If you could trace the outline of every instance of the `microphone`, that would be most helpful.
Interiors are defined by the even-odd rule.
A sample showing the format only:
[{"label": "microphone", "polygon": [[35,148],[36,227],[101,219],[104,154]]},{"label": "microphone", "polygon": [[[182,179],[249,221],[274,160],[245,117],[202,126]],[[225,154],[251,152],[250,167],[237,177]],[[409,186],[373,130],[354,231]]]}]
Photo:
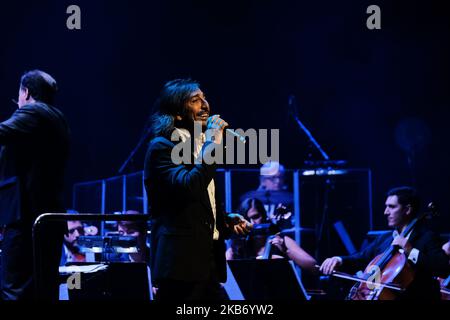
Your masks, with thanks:
[{"label": "microphone", "polygon": [[[229,134],[233,135],[233,136],[238,138],[240,142],[245,144],[246,142],[246,141],[245,137],[239,134],[232,129],[229,129],[228,127],[229,125],[227,124],[224,131],[228,133]],[[212,118],[214,117],[218,117],[220,115],[214,115],[210,117],[209,116],[208,121]]]},{"label": "microphone", "polygon": [[245,137],[239,134],[232,129],[230,129],[226,128],[225,131],[230,134],[238,138],[239,140],[240,141],[245,144],[246,142],[246,141]]}]

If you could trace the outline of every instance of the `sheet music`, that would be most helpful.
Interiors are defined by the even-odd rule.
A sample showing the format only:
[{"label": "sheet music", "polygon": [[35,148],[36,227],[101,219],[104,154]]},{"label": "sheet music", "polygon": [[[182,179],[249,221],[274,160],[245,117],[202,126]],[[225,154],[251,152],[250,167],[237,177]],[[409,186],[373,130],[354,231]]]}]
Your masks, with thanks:
[{"label": "sheet music", "polygon": [[92,273],[107,269],[109,267],[105,264],[93,264],[91,265],[86,265],[78,266],[80,265],[60,266],[59,268],[59,272],[63,274],[80,273]]}]

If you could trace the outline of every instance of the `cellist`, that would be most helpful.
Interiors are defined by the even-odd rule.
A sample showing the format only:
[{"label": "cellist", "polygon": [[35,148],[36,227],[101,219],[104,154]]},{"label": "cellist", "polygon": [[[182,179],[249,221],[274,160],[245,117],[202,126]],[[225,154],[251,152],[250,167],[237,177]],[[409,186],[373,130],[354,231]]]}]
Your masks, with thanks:
[{"label": "cellist", "polygon": [[415,189],[408,187],[399,187],[390,190],[387,194],[384,214],[387,218],[388,226],[394,229],[393,233],[383,234],[377,238],[362,251],[349,256],[336,256],[326,259],[320,267],[320,271],[326,275],[332,274],[335,269],[339,267],[348,272],[354,272],[365,269],[372,259],[386,250],[391,246],[398,246],[400,251],[408,258],[407,263],[409,263],[415,271],[414,279],[397,298],[402,299],[427,300],[440,300],[439,284],[433,277],[438,276],[445,277],[450,273],[448,259],[443,250],[438,236],[428,229],[423,221],[417,223],[408,235],[400,236],[417,215],[420,209],[420,200]]}]

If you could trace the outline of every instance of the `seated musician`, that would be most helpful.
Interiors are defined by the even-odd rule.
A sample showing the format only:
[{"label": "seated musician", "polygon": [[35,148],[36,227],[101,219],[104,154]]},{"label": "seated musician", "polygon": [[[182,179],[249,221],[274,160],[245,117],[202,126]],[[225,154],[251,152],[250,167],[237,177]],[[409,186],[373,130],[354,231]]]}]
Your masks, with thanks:
[{"label": "seated musician", "polygon": [[[147,231],[148,227],[146,221],[139,220],[131,221],[126,220],[122,221],[117,221],[117,231],[107,233],[108,236],[119,235],[119,236],[134,237],[136,242],[137,252],[125,253],[109,253],[105,256],[108,261],[113,262],[143,262],[148,263],[149,257],[149,250],[146,243],[147,237]],[[132,210],[129,210],[122,213],[128,215],[142,215],[138,211]]]},{"label": "seated musician", "polygon": [[339,257],[337,256],[326,259],[320,267],[320,271],[327,275],[332,274],[335,269],[339,267],[347,271],[353,271],[364,270],[369,263],[378,255],[382,253],[391,246],[396,246],[407,256],[407,262],[415,272],[414,280],[406,287],[405,291],[398,295],[398,299],[440,300],[439,285],[433,276],[440,276],[445,277],[449,272],[448,258],[442,249],[438,236],[429,230],[422,220],[416,224],[410,233],[401,236],[402,233],[418,215],[420,207],[420,201],[416,191],[410,187],[400,187],[390,190],[387,194],[385,214],[389,227],[394,229],[393,234],[384,234],[377,238],[362,251],[352,255]]},{"label": "seated musician", "polygon": [[267,214],[267,218],[282,229],[293,228],[293,216],[292,211],[293,197],[292,193],[288,191],[288,187],[285,181],[285,169],[283,165],[276,161],[271,161],[266,163],[260,168],[259,185],[257,189],[246,193],[241,197],[241,203],[245,200],[251,198],[255,198],[261,201]]},{"label": "seated musician", "polygon": [[[146,262],[147,264],[149,254],[148,249],[146,243],[147,225],[146,221],[118,221],[118,231],[120,235],[127,236],[131,236],[136,237],[138,252],[136,253],[130,253],[125,261],[138,262]],[[139,214],[139,212],[129,210],[124,214]]]},{"label": "seated musician", "polygon": [[[268,246],[271,246],[271,258],[288,258],[292,260],[303,269],[313,272],[315,271],[316,260],[306,252],[290,237],[279,232],[279,228],[268,220],[263,203],[259,200],[254,198],[250,198],[243,201],[240,210],[240,214],[242,215],[253,224],[254,229],[250,235],[245,238],[235,238],[231,240],[231,245],[226,254],[228,260],[243,258],[262,258]],[[260,226],[266,224],[265,232],[258,232]]]},{"label": "seated musician", "polygon": [[86,262],[86,257],[84,253],[80,252],[80,249],[78,245],[78,237],[85,235],[85,229],[81,221],[77,220],[72,221],[67,221],[67,231],[64,235],[63,250],[60,262],[61,267],[62,266],[70,262]]},{"label": "seated musician", "polygon": [[[62,254],[60,260],[60,266],[63,266],[69,263],[84,262],[88,260],[85,253],[83,253],[79,243],[79,237],[86,236],[93,236],[97,235],[98,231],[97,227],[91,224],[87,224],[79,220],[68,220],[67,223],[67,229],[64,235]],[[67,212],[71,214],[78,214],[78,212],[74,210],[68,210]]]}]

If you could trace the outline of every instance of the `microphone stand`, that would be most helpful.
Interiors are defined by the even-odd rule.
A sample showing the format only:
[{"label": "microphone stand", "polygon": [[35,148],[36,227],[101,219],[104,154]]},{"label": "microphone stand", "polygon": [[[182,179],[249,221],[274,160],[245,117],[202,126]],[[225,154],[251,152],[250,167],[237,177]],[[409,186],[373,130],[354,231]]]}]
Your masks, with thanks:
[{"label": "microphone stand", "polygon": [[294,119],[302,131],[305,133],[309,140],[315,147],[320,153],[325,161],[329,161],[330,159],[326,152],[324,151],[317,141],[313,136],[306,126],[302,123],[297,114],[297,110],[295,100],[295,98],[292,94],[289,98],[289,106],[291,106],[291,111],[294,118]]},{"label": "microphone stand", "polygon": [[[326,178],[325,185],[323,200],[323,206],[322,213],[321,217],[316,220],[318,225],[316,228],[316,244],[315,253],[316,259],[321,260],[320,253],[320,246],[324,230],[324,226],[329,219],[329,196],[330,192],[333,188],[333,184],[330,178]],[[294,95],[290,95],[289,98],[288,104],[290,108],[290,112],[299,127],[301,131],[303,131],[308,138],[310,142],[319,152],[324,160],[324,164],[327,164],[328,162],[333,163],[330,159],[328,155],[323,149],[305,125],[301,121],[298,116],[298,112],[297,108],[296,99]],[[327,252],[329,250],[329,236],[327,240],[328,244]],[[329,235],[329,230],[327,230],[327,235]]]},{"label": "microphone stand", "polygon": [[147,139],[150,133],[150,130],[147,128],[142,135],[139,141],[128,157],[119,169],[118,174],[122,174],[130,162],[131,163],[133,160],[135,155],[141,147],[146,139]]}]

